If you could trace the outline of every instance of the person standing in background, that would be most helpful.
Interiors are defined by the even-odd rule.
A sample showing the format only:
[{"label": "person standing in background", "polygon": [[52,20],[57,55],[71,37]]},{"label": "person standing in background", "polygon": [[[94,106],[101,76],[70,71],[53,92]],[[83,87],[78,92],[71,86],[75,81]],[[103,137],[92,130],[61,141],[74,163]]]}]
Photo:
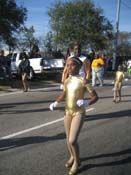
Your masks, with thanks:
[{"label": "person standing in background", "polygon": [[[114,82],[113,95],[113,102],[115,102],[116,103],[121,101],[121,91],[123,79],[125,78],[125,73],[124,73],[122,65],[119,65],[118,67],[118,71],[117,69]],[[118,96],[118,100],[117,98]]]},{"label": "person standing in background", "polygon": [[104,67],[104,62],[102,58],[100,56],[98,52],[97,54],[96,52],[95,57],[92,62],[91,66],[92,72],[92,86],[96,86],[96,80],[98,79],[99,82],[101,87],[103,86],[103,81]]},{"label": "person standing in background", "polygon": [[108,59],[106,54],[104,52],[102,55],[102,58],[104,62],[104,68],[103,77],[105,77],[107,73],[108,63]]},{"label": "person standing in background", "polygon": [[[81,54],[81,48],[80,44],[76,43],[77,44],[74,44],[72,55],[71,53],[70,55],[67,59],[67,61],[72,58],[72,56],[78,57],[82,62],[83,63],[81,68],[79,72],[79,76],[80,74],[83,78],[83,82],[85,85],[88,81],[89,83],[90,77],[90,66],[91,64],[89,59],[87,59],[87,57]],[[66,80],[69,75],[66,65],[65,66],[62,76],[61,82],[63,85],[65,80]]]},{"label": "person standing in background", "polygon": [[19,66],[19,69],[22,77],[23,91],[26,92],[28,91],[29,87],[28,79],[28,75],[30,72],[30,62],[26,53],[24,51],[21,56],[22,58],[22,60]]},{"label": "person standing in background", "polygon": [[10,78],[11,78],[11,75],[10,64],[7,57],[6,58],[4,50],[1,50],[0,53],[0,66],[4,73],[4,76]]},{"label": "person standing in background", "polygon": [[130,58],[127,62],[127,70],[128,76],[131,76],[131,60]]}]

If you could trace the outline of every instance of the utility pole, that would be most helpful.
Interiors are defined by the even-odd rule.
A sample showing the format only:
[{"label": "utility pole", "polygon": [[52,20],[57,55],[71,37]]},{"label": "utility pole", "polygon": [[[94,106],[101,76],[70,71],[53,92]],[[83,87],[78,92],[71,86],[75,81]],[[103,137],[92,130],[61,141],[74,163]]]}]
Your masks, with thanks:
[{"label": "utility pole", "polygon": [[119,25],[120,12],[120,8],[121,0],[118,0],[117,3],[117,11],[116,24],[115,32],[114,45],[113,59],[112,65],[112,69],[115,70],[116,64],[117,51],[118,39]]}]

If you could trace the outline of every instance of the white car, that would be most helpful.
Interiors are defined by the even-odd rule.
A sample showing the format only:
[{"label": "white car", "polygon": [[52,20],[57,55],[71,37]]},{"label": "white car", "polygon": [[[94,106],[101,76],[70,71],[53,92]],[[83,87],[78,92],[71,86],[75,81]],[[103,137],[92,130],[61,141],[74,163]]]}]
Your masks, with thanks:
[{"label": "white car", "polygon": [[[62,72],[64,68],[64,58],[55,58],[47,57],[49,58],[45,57],[39,57],[37,58],[29,58],[30,64],[30,72],[29,79],[33,79],[36,74],[52,74],[52,75],[56,73],[57,74],[62,73]],[[20,53],[13,53],[11,57],[11,74],[14,75],[19,75],[19,65],[22,59],[21,54],[23,52],[18,52]]]}]

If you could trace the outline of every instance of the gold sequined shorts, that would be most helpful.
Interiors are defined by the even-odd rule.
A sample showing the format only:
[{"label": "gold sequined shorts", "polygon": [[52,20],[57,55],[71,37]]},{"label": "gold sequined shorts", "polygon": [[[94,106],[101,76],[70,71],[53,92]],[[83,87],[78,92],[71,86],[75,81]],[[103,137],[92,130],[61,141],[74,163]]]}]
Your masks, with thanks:
[{"label": "gold sequined shorts", "polygon": [[85,110],[76,111],[72,110],[68,110],[70,109],[66,110],[65,111],[65,115],[68,116],[74,117],[77,116],[85,116]]}]

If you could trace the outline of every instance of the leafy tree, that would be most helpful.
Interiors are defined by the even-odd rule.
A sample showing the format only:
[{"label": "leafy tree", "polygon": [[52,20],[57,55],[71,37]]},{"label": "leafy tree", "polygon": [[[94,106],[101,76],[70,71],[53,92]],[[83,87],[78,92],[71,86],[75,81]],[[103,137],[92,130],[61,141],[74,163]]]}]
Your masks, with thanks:
[{"label": "leafy tree", "polygon": [[112,28],[113,28],[111,24],[103,15],[103,10],[100,8],[96,8],[94,4],[93,4],[91,0],[74,0],[67,2],[56,2],[53,7],[50,8],[48,12],[50,19],[51,28],[52,28],[56,43],[62,46],[62,44],[64,45],[68,45],[77,41],[83,45],[89,46],[95,49],[104,49],[107,45],[106,46],[107,41],[111,39],[112,37]]},{"label": "leafy tree", "polygon": [[21,27],[26,19],[26,15],[27,11],[26,8],[25,8],[21,6],[19,7],[17,6],[15,1],[13,0],[0,0],[0,41],[4,40],[8,45],[14,46],[15,42],[14,38],[14,34],[18,32]]},{"label": "leafy tree", "polygon": [[44,56],[51,56],[56,58],[60,58],[65,56],[63,55],[61,50],[59,49],[57,49],[57,45],[54,43],[54,39],[53,34],[50,30],[46,35],[44,39],[42,40],[41,41],[41,45],[45,46],[44,47],[43,49],[44,51]]},{"label": "leafy tree", "polygon": [[118,44],[117,48],[118,52],[118,56],[130,56],[131,54],[131,32],[119,32],[118,37]]},{"label": "leafy tree", "polygon": [[19,48],[21,50],[28,50],[30,52],[32,47],[33,47],[34,44],[38,44],[39,42],[35,37],[34,35],[35,31],[33,26],[32,26],[28,28],[24,26],[24,27],[21,28],[20,33],[16,36],[17,40],[17,48]]},{"label": "leafy tree", "polygon": [[49,54],[51,54],[53,50],[53,41],[54,43],[53,39],[53,35],[51,31],[49,31],[46,35],[45,39],[44,40],[44,45],[46,49],[46,52]]}]

